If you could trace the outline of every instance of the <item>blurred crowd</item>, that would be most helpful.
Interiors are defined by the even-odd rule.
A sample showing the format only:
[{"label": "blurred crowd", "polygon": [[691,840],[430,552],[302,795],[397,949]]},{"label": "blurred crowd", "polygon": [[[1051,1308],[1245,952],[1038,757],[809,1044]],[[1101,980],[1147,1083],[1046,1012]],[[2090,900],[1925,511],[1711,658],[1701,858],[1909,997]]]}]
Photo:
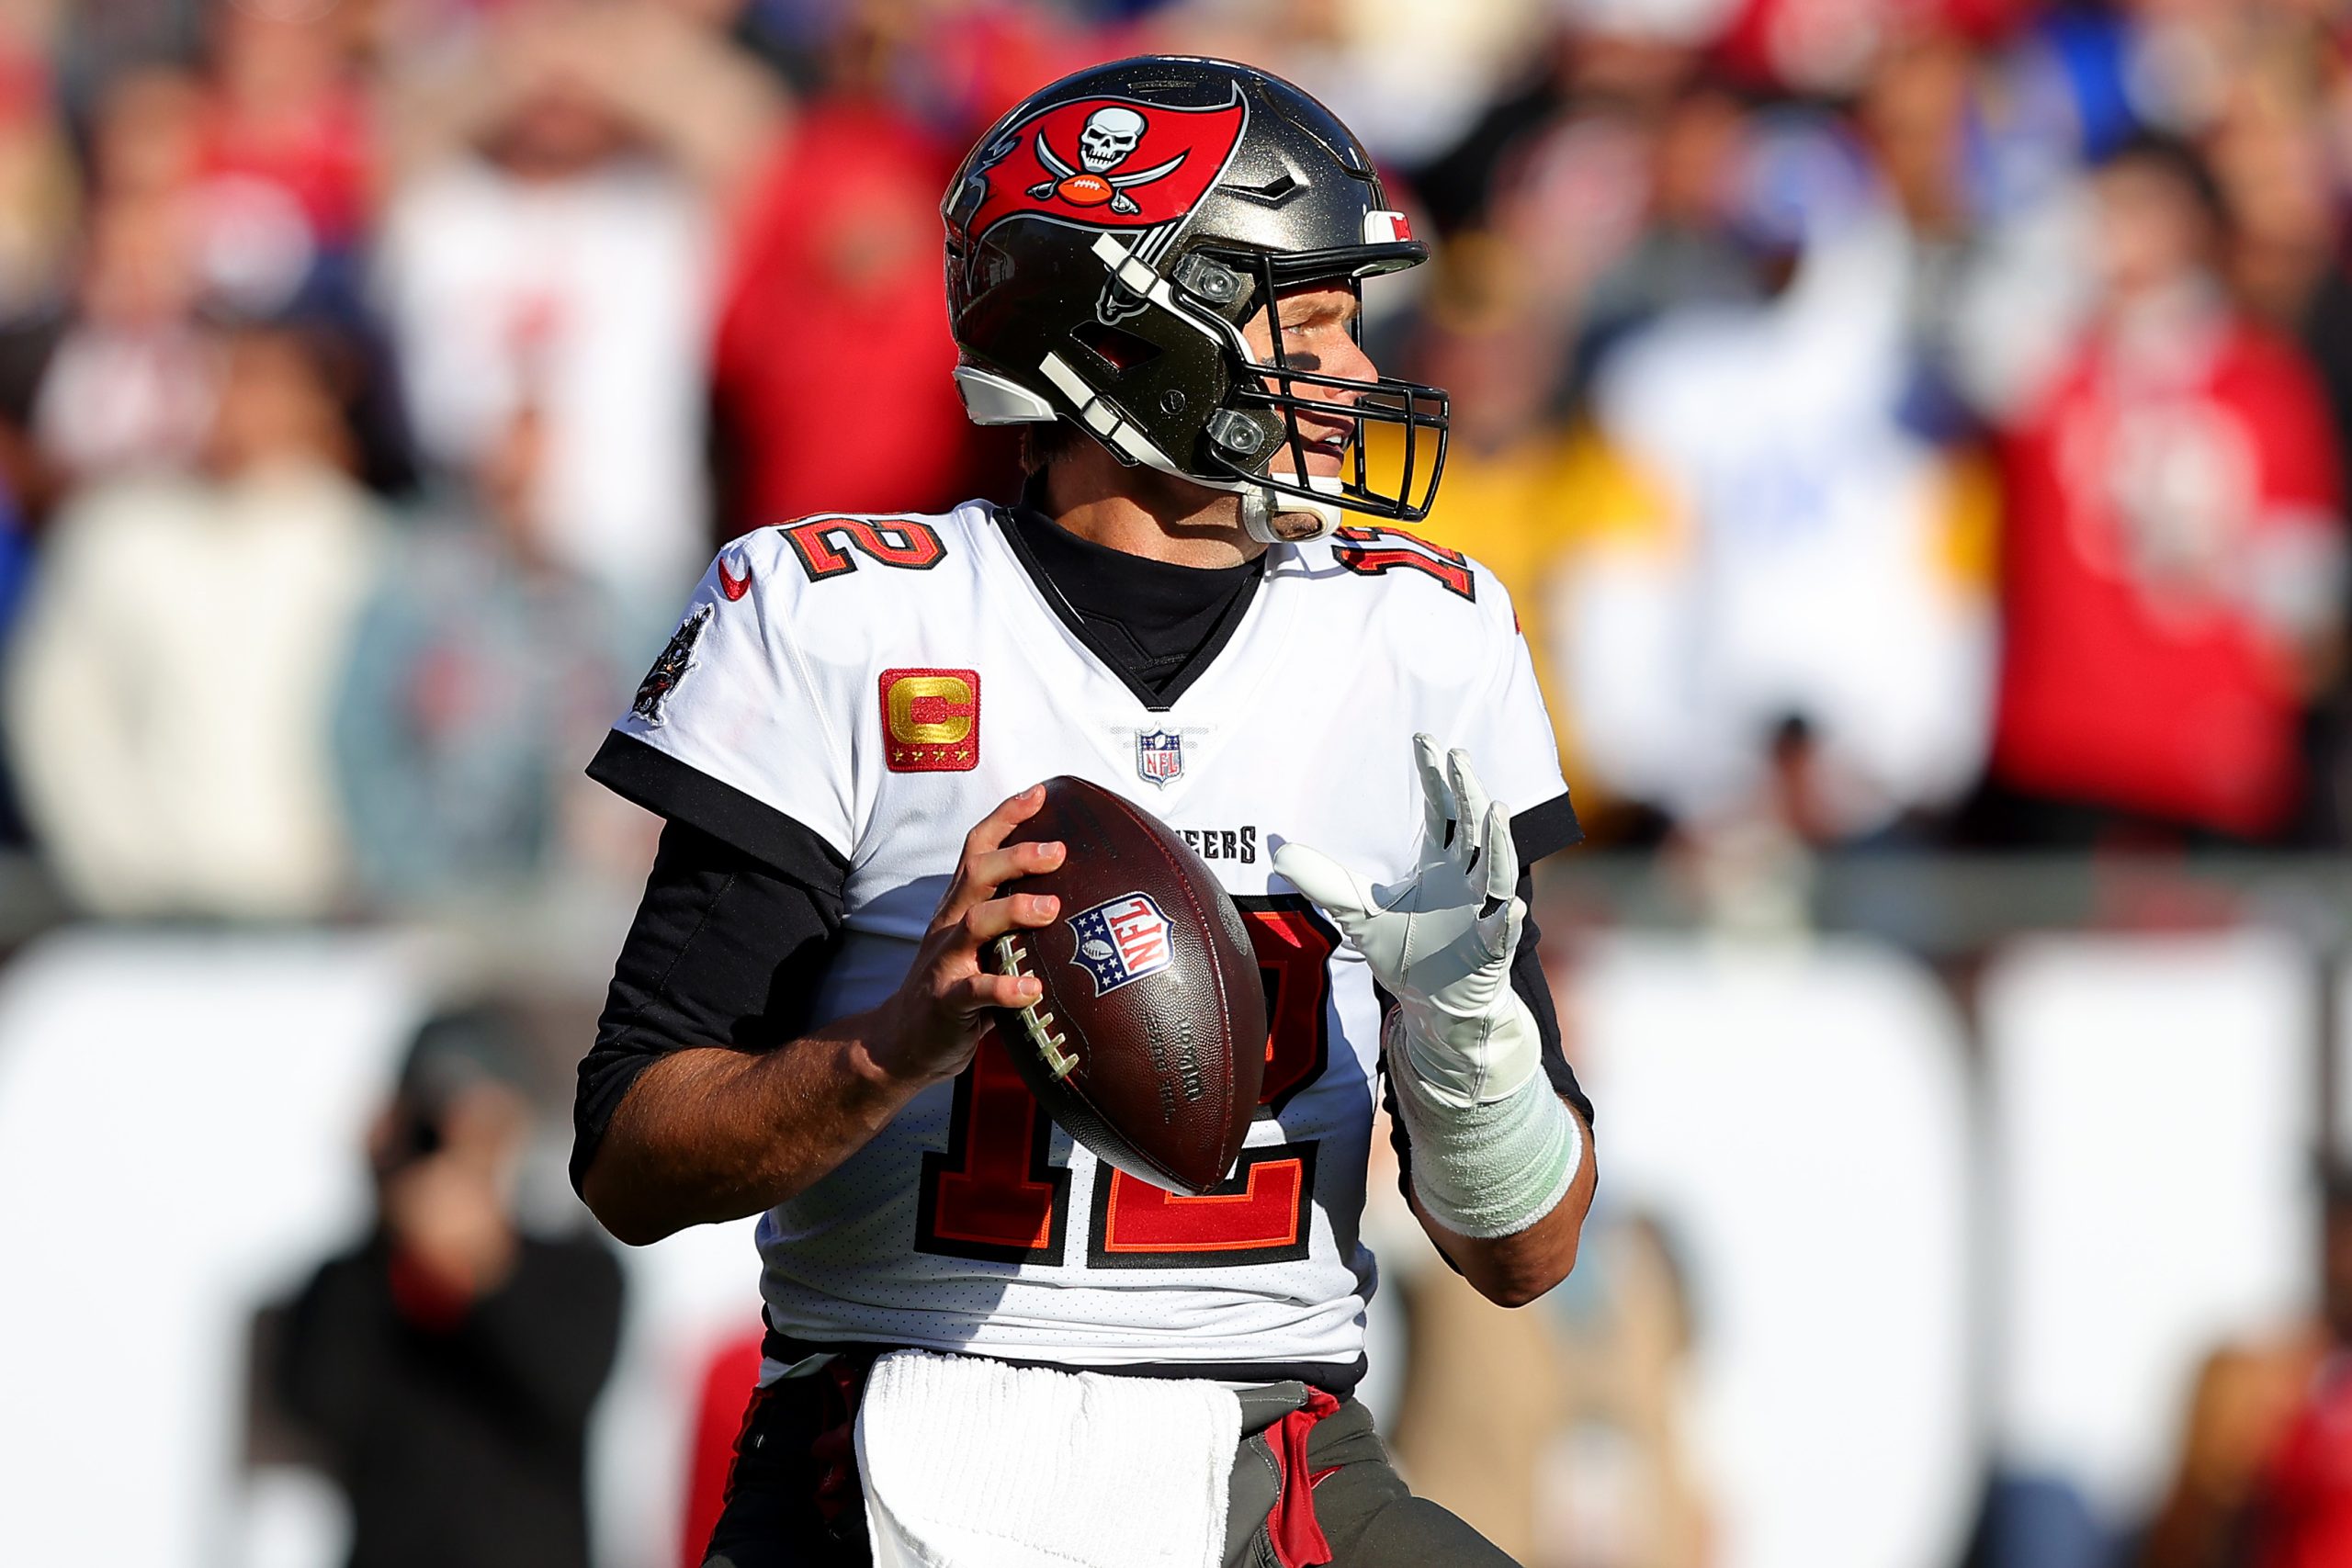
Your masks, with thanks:
[{"label": "blurred crowd", "polygon": [[1438,255],[1367,302],[1377,358],[1454,392],[1455,436],[1431,538],[1476,552],[1510,581],[1548,683],[1572,780],[1601,841],[1689,848],[1733,890],[1822,852],[1868,847],[2342,846],[2352,829],[2352,729],[2340,455],[2352,423],[2352,302],[2340,235],[2352,172],[2352,26],[2328,0],[18,0],[0,10],[0,592],[8,833],[38,850],[78,904],[106,913],[307,918],[449,900],[642,862],[643,827],[578,783],[578,770],[715,543],[812,510],[932,509],[1011,487],[1010,453],[961,419],[947,376],[934,204],[960,150],[1027,88],[1091,61],[1155,48],[1228,54],[1293,75],[1360,129]]},{"label": "blurred crowd", "polygon": [[[1593,837],[1669,852],[1721,914],[1768,923],[1821,855],[1879,850],[2352,849],[2344,457],[2352,449],[2352,5],[2336,0],[0,0],[0,842],[37,853],[80,908],[280,921],[443,908],[581,879],[634,880],[650,851],[650,822],[580,773],[714,548],[734,534],[818,511],[937,510],[976,495],[1010,499],[1012,446],[964,419],[948,372],[936,206],[951,168],[985,125],[1064,72],[1126,53],[1181,49],[1261,64],[1294,78],[1358,130],[1434,263],[1379,282],[1365,333],[1383,368],[1449,387],[1454,435],[1430,539],[1477,554],[1510,584],[1552,703],[1565,762]],[[1597,1243],[1550,1329],[1454,1317],[1447,1282],[1411,1284],[1420,1375],[1405,1395],[1417,1471],[1454,1496],[1504,1493],[1531,1560],[1531,1508],[1572,1515],[1546,1562],[1688,1568],[1710,1555],[1704,1506],[1668,1412],[1686,1316],[1668,1247],[1630,1221]],[[493,1201],[514,1134],[495,1093],[406,1077],[370,1146],[382,1213],[299,1302],[279,1370],[350,1486],[396,1517],[414,1483],[385,1434],[408,1432],[423,1451],[506,1418],[458,1401],[356,1417],[350,1389],[425,1385],[412,1359],[490,1353],[393,1329],[521,1299],[560,1268],[594,1275],[576,1361],[610,1357],[613,1285],[595,1260],[540,1256]],[[2199,1442],[2146,1558],[2160,1568],[2253,1562],[2243,1537],[2291,1396],[2274,1400],[2258,1440]],[[1430,1414],[1432,1368],[1477,1349],[1550,1356],[1586,1404],[1608,1405],[1625,1450],[1523,1451],[1568,1417],[1540,1378],[1522,1411]],[[576,1559],[578,1447],[591,1385],[518,1378],[554,1460],[529,1529]],[[750,1350],[714,1372],[697,1507],[707,1517]],[[2113,1558],[1981,1541],[1979,1561],[2109,1566]],[[2322,1332],[2249,1364],[2307,1383]],[[1510,1454],[1415,1435],[1500,1432]],[[2352,1432],[2352,1393],[2312,1408]]]}]

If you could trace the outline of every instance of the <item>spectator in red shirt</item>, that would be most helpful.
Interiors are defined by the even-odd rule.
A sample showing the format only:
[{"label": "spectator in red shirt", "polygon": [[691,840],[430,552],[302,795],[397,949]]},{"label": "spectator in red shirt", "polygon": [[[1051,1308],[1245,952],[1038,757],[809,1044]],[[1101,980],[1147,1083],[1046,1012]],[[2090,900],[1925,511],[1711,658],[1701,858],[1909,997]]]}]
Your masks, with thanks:
[{"label": "spectator in red shirt", "polygon": [[[263,186],[291,201],[319,249],[341,253],[360,240],[373,204],[373,146],[368,105],[347,64],[353,47],[354,13],[346,7],[276,7],[228,5],[216,6],[209,18],[210,46],[207,99],[200,127],[199,168],[209,181]],[[232,223],[242,214],[234,209],[220,215]]]},{"label": "spectator in red shirt", "polygon": [[876,512],[941,510],[971,494],[978,445],[952,386],[955,361],[937,255],[938,206],[955,161],[927,131],[878,95],[848,92],[811,98],[781,140],[747,200],[721,304],[714,370],[717,402],[735,472],[725,526],[729,534],[832,508]]},{"label": "spectator in red shirt", "polygon": [[2252,1568],[2339,1568],[2352,1561],[2352,1368],[2344,1364],[2340,1353],[2317,1377],[2305,1403],[2290,1421],[2285,1437],[2263,1472],[2257,1491]]},{"label": "spectator in red shirt", "polygon": [[694,1414],[686,1475],[686,1493],[678,1568],[699,1568],[724,1507],[726,1488],[733,1465],[735,1446],[742,1429],[761,1370],[763,1335],[756,1327],[713,1348],[705,1365]]},{"label": "spectator in red shirt", "polygon": [[2326,1174],[2318,1262],[2321,1311],[2314,1320],[2281,1335],[2222,1345],[2209,1357],[2194,1387],[2172,1484],[2143,1540],[2137,1568],[2340,1568],[2352,1562],[2352,1168],[2337,1166]]},{"label": "spectator in red shirt", "polygon": [[2297,728],[2321,656],[2338,623],[2343,541],[2337,466],[2323,393],[2299,351],[2258,328],[2226,299],[2214,270],[2226,220],[2213,182],[2193,152],[2146,137],[2130,143],[2102,167],[2092,184],[2104,290],[2090,329],[2055,385],[2012,433],[2007,447],[2011,504],[2004,589],[2006,644],[1993,766],[1996,782],[2034,807],[2018,819],[2041,828],[2137,818],[2249,840],[2276,837],[2295,809],[2303,783]]}]

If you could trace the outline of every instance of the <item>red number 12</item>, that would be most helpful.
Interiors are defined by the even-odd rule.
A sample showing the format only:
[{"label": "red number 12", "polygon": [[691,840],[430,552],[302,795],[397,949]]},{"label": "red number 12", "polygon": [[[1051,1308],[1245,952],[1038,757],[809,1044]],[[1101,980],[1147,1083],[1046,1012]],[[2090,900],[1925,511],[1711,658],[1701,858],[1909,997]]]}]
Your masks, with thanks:
[{"label": "red number 12", "polygon": [[[916,1247],[918,1251],[1004,1261],[1060,1263],[1066,1236],[1069,1173],[1046,1162],[1050,1122],[1015,1073],[1001,1041],[991,1032],[956,1087],[948,1151],[923,1156]],[[1227,1267],[1300,1258],[1306,1255],[1317,1145],[1310,1141],[1246,1150],[1232,1178],[1207,1194],[1180,1197],[1106,1165],[1099,1167],[1088,1230],[1087,1266],[1121,1269]],[[1265,984],[1269,1031],[1261,1105],[1274,1112],[1324,1072],[1329,1061],[1329,959],[1338,944],[1338,934],[1304,899],[1294,895],[1238,898]]]}]

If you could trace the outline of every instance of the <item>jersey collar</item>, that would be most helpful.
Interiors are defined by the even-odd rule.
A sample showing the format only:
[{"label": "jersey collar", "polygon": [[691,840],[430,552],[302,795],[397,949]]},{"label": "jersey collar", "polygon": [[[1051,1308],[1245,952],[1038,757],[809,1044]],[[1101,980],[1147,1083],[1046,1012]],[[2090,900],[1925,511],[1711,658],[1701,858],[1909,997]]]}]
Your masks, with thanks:
[{"label": "jersey collar", "polygon": [[[1222,569],[1191,568],[1125,554],[1065,533],[1036,504],[1042,488],[1033,476],[1017,503],[995,508],[991,515],[1008,552],[1030,580],[1041,602],[1102,670],[1120,681],[1148,712],[1168,712],[1212,666],[1247,617],[1265,576],[1267,552],[1240,566]],[[1178,671],[1155,691],[1136,670],[1131,653],[1105,637],[1099,624],[1105,601],[1131,606],[1136,620],[1167,623],[1203,616],[1221,599],[1224,606]],[[1151,637],[1148,626],[1132,635],[1139,646]],[[1098,620],[1090,620],[1081,606],[1093,610]]]}]

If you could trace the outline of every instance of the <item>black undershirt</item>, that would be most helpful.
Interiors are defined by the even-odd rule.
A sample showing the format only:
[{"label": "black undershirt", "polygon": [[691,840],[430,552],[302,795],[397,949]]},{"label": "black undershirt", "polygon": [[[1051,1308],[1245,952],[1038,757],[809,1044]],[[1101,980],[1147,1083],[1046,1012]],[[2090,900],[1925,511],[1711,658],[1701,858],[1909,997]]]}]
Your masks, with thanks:
[{"label": "black undershirt", "polygon": [[1263,576],[1264,556],[1228,568],[1194,568],[1138,557],[1087,540],[1063,528],[1036,508],[1023,503],[999,513],[1010,544],[1057,616],[1150,707],[1165,710],[1213,661],[1244,615]]},{"label": "black undershirt", "polygon": [[[619,956],[594,1044],[579,1066],[571,1177],[577,1189],[621,1101],[640,1073],[668,1053],[703,1045],[763,1052],[795,1038],[808,1026],[818,985],[839,945],[848,865],[823,838],[643,743],[614,733],[588,771],[620,794],[669,818],[639,908]],[[1263,574],[1263,558],[1233,568],[1193,569],[1125,554],[1080,539],[1025,504],[999,511],[1008,541],[1057,615],[1151,707],[1165,708],[1212,662],[1245,614]],[[1535,1014],[1548,1080],[1590,1119],[1591,1110],[1563,1055],[1554,1003],[1537,955],[1538,931],[1531,916],[1513,964],[1512,984]],[[1525,864],[1577,836],[1565,796],[1513,819]],[[1400,1168],[1410,1157],[1391,1107]],[[1532,878],[1523,869],[1519,892],[1530,898]]]}]

